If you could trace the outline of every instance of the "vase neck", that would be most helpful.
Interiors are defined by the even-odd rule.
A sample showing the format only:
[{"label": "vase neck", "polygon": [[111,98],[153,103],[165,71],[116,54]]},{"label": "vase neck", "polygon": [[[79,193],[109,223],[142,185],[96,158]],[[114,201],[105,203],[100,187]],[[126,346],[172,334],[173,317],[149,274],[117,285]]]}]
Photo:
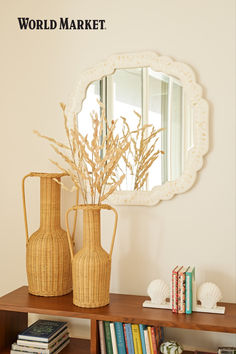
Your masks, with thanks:
[{"label": "vase neck", "polygon": [[89,209],[83,209],[83,247],[92,249],[101,246],[100,233],[100,209],[87,208]]},{"label": "vase neck", "polygon": [[[60,228],[60,185],[56,182],[50,177],[40,177],[40,228],[43,229],[49,230],[57,228]],[[61,178],[56,178],[59,180]]]}]

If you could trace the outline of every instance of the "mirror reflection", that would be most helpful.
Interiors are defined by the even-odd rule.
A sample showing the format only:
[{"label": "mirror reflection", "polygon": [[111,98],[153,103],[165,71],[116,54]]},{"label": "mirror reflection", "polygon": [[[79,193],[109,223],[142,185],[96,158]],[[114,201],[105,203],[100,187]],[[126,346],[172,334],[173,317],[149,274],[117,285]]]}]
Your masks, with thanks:
[{"label": "mirror reflection", "polygon": [[[142,124],[152,124],[156,129],[165,128],[159,134],[159,140],[155,148],[164,151],[164,154],[160,154],[150,168],[148,177],[141,190],[151,191],[156,186],[162,185],[168,181],[174,181],[182,175],[187,155],[193,144],[193,124],[190,109],[185,96],[182,84],[177,78],[167,75],[161,72],[155,72],[149,67],[141,67],[143,68],[122,69],[118,69],[112,74],[104,77],[100,80],[92,82],[88,87],[81,111],[78,115],[78,127],[81,132],[89,135],[92,130],[90,126],[91,122],[88,118],[90,113],[93,109],[97,111],[97,99],[105,104],[106,114],[108,122],[121,116],[125,117],[131,129],[136,130],[138,121],[134,111],[138,112],[142,118]],[[125,170],[126,177],[119,189],[122,190],[133,190],[133,182],[134,176],[132,176],[129,169],[125,165],[121,167]]]}]

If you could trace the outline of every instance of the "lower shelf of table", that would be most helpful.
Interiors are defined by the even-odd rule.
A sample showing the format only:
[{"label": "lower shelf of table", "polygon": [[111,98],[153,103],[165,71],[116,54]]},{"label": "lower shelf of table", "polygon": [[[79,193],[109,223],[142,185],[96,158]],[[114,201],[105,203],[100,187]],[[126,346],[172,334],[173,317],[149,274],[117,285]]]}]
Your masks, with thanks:
[{"label": "lower shelf of table", "polygon": [[[90,340],[83,339],[71,338],[69,345],[60,352],[60,353],[65,354],[79,354],[77,353],[84,354],[89,354],[90,350]],[[1,351],[1,354],[9,354],[10,352],[10,348],[6,348],[5,350]]]},{"label": "lower shelf of table", "polygon": [[[84,339],[71,338],[70,343],[66,348],[61,351],[62,354],[89,354],[90,350],[90,340]],[[210,353],[188,351],[184,351],[183,354],[208,354]],[[1,354],[9,354],[10,352],[10,348],[6,348],[5,350],[1,351]]]}]

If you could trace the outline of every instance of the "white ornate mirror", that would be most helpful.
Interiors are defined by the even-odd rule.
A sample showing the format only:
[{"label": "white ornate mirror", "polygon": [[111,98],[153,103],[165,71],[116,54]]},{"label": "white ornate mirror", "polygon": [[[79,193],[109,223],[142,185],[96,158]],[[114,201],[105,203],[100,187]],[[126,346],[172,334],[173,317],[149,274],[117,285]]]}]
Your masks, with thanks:
[{"label": "white ornate mirror", "polygon": [[152,52],[114,55],[106,61],[96,65],[82,75],[71,101],[69,108],[71,112],[77,112],[79,129],[89,132],[88,119],[89,113],[96,108],[96,98],[105,104],[108,121],[121,116],[126,117],[131,127],[135,118],[134,110],[141,114],[143,124],[152,124],[156,129],[165,128],[159,135],[158,148],[165,152],[151,167],[147,181],[141,190],[132,191],[132,176],[128,175],[120,190],[111,195],[109,202],[122,205],[155,205],[161,200],[166,200],[171,198],[176,194],[182,193],[191,188],[196,178],[196,172],[202,167],[204,154],[208,151],[208,102],[202,98],[202,87],[195,81],[195,76],[191,68],[183,63],[175,61],[168,57],[160,56]]}]

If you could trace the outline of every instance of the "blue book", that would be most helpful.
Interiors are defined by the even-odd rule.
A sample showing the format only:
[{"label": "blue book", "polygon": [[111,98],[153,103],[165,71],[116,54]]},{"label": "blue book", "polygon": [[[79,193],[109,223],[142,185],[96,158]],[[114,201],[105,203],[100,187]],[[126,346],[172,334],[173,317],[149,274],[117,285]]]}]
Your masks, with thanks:
[{"label": "blue book", "polygon": [[114,322],[115,327],[115,331],[117,344],[118,354],[126,354],[125,340],[124,335],[123,328],[123,324],[120,322]]},{"label": "blue book", "polygon": [[195,279],[195,267],[189,267],[186,272],[185,287],[185,302],[186,302],[185,306],[185,310],[186,314],[190,314],[192,313],[193,303],[193,286]]},{"label": "blue book", "polygon": [[67,323],[66,322],[58,321],[42,320],[38,320],[18,335],[18,339],[25,339],[29,341],[34,341],[47,342],[47,343],[54,339],[57,335],[67,327]]},{"label": "blue book", "polygon": [[146,354],[146,349],[145,340],[144,333],[144,329],[148,327],[147,326],[142,324],[139,324],[140,334],[141,337],[142,351],[143,354]]},{"label": "blue book", "polygon": [[134,354],[134,348],[133,339],[132,328],[130,323],[126,323],[125,326],[127,342],[128,349],[128,353],[130,354]]}]

